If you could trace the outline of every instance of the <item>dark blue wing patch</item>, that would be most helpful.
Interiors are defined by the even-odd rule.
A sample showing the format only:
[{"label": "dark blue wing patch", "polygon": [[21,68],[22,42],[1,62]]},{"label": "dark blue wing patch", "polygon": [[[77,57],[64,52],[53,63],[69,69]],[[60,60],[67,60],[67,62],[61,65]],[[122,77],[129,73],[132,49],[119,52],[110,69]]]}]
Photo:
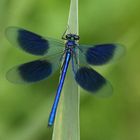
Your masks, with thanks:
[{"label": "dark blue wing patch", "polygon": [[99,74],[94,70],[90,68],[85,67],[81,67],[77,72],[75,76],[75,79],[80,86],[84,89],[90,92],[98,92],[98,89],[99,91],[102,87],[103,86],[106,84],[106,80]]},{"label": "dark blue wing patch", "polygon": [[48,41],[40,36],[41,35],[38,35],[29,31],[23,29],[19,29],[18,32],[18,42],[22,49],[27,52],[33,54],[38,55],[42,55],[46,54],[47,50],[48,52],[49,45]]},{"label": "dark blue wing patch", "polygon": [[22,79],[27,82],[34,82],[39,81],[46,78],[47,77],[52,73],[52,67],[51,63],[46,60],[37,60],[35,61],[31,61],[33,62],[26,63],[22,65],[18,68],[19,73]]},{"label": "dark blue wing patch", "polygon": [[102,44],[100,45],[96,45],[87,49],[86,54],[86,59],[89,64],[94,65],[101,65],[106,63],[112,59],[116,48],[116,45],[112,44]]}]

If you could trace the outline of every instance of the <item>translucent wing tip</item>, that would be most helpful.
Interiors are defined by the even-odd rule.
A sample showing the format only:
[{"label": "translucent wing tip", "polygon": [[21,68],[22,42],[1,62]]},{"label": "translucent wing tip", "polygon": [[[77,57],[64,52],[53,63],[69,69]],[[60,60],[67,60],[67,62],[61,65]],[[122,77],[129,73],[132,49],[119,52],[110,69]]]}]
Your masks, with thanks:
[{"label": "translucent wing tip", "polygon": [[9,33],[17,31],[19,28],[14,26],[10,26],[6,28],[5,31],[5,35],[8,36],[9,36]]},{"label": "translucent wing tip", "polygon": [[10,41],[12,44],[13,40],[15,40],[15,37],[17,40],[18,36],[18,32],[19,28],[12,26],[8,27],[5,29],[5,36],[7,37],[8,41]]},{"label": "translucent wing tip", "polygon": [[[22,79],[19,74],[18,70],[14,68],[13,68],[9,70],[8,71],[6,74],[6,76],[5,76],[8,81],[14,84],[20,84],[24,83],[22,80]],[[22,81],[22,82],[21,83],[21,81]]]},{"label": "translucent wing tip", "polygon": [[114,52],[114,56],[112,60],[116,60],[120,58],[125,55],[126,51],[125,47],[123,46],[125,45],[120,44],[116,44],[116,47]]},{"label": "translucent wing tip", "polygon": [[105,98],[103,97],[108,97],[112,96],[113,92],[113,88],[111,84],[109,84],[111,83],[106,80],[106,82],[99,91],[95,92],[95,96]]}]

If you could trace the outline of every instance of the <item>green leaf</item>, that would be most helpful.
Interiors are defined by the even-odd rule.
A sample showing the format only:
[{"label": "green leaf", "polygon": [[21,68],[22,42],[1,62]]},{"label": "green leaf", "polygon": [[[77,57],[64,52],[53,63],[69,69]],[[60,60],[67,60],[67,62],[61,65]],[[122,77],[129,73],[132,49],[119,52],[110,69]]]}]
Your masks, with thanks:
[{"label": "green leaf", "polygon": [[[62,93],[59,104],[55,121],[53,133],[53,140],[80,140],[79,121],[79,90],[77,85],[74,79],[71,63],[70,64],[67,73],[65,81],[63,88]],[[78,0],[71,0],[69,15],[68,24],[68,29],[67,33],[68,33],[78,34]]]}]

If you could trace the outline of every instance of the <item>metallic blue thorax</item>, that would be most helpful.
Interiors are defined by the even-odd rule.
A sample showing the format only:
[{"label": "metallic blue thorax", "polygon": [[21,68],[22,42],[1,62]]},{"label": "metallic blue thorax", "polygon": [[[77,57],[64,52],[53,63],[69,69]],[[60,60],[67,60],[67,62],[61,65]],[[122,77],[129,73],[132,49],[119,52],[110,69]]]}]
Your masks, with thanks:
[{"label": "metallic blue thorax", "polygon": [[66,46],[71,47],[77,45],[76,41],[74,40],[69,40],[66,42]]}]

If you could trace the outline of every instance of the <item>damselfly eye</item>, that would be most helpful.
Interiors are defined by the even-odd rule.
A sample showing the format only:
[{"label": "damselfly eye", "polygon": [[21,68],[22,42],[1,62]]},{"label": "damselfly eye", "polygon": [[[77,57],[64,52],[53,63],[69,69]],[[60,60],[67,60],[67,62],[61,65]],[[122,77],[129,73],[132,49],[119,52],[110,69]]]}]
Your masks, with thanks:
[{"label": "damselfly eye", "polygon": [[80,38],[78,35],[74,35],[74,39],[77,40],[81,39]]},{"label": "damselfly eye", "polygon": [[72,35],[71,37],[71,34],[67,34],[66,37],[66,39],[71,39]]}]

